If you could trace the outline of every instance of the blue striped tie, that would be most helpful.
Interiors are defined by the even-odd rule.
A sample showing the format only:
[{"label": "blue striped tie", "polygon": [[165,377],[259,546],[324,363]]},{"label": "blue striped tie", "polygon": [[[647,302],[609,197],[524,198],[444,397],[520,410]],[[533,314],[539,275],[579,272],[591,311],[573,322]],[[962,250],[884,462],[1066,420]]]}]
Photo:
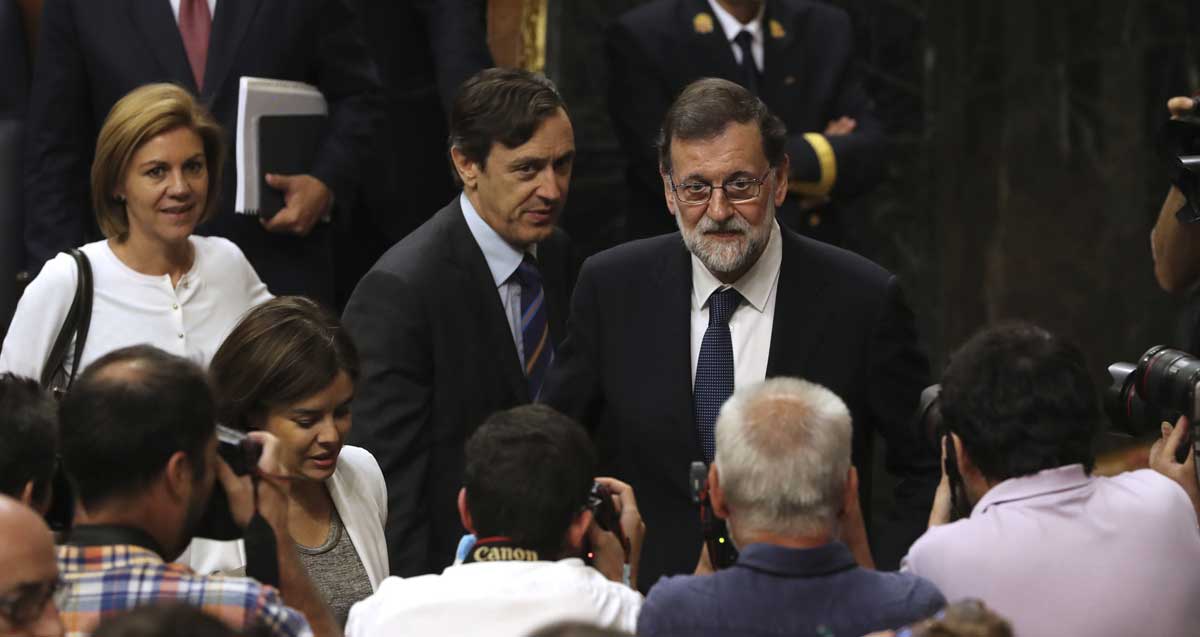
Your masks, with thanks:
[{"label": "blue striped tie", "polygon": [[711,462],[715,454],[715,422],[722,405],[734,391],[735,379],[732,341],[728,321],[741,302],[743,298],[733,287],[714,292],[709,298],[709,322],[703,338],[696,370],[693,394],[695,417],[705,461]]},{"label": "blue striped tie", "polygon": [[535,259],[527,253],[514,275],[520,286],[521,310],[521,327],[524,361],[524,369],[527,380],[530,400],[537,401],[546,371],[554,355],[554,347],[550,339],[542,278]]}]

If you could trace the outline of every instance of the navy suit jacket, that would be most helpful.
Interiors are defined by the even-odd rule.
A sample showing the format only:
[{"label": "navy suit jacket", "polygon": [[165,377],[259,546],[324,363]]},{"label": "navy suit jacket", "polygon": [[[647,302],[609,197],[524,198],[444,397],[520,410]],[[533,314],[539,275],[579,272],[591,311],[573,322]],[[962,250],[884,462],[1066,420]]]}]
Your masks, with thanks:
[{"label": "navy suit jacket", "polygon": [[[333,295],[332,243],[329,225],[321,223],[306,238],[265,232],[255,217],[232,214],[236,179],[232,148],[236,125],[239,78],[249,76],[302,81],[318,86],[331,106],[330,127],[311,172],[336,194],[336,216],[354,210],[353,198],[373,132],[378,126],[378,79],[352,15],[342,0],[220,0],[213,18],[206,72],[199,97],[225,129],[228,148],[222,190],[219,216],[198,232],[228,237],[238,244],[274,294],[309,294],[331,303]],[[45,0],[31,97],[26,168],[26,241],[31,265],[35,270],[56,253],[92,238],[89,172],[97,134],[112,105],[131,90],[151,82],[174,82],[197,94],[197,87],[168,0]]]},{"label": "navy suit jacket", "polygon": [[[591,257],[583,265],[573,295],[567,338],[557,353],[542,392],[543,401],[586,424],[596,435],[604,469],[633,485],[647,529],[639,581],[646,590],[663,574],[691,573],[700,554],[701,538],[698,508],[692,503],[688,479],[690,462],[703,459],[693,414],[690,328],[692,261],[678,233],[623,244]],[[853,417],[853,459],[860,473],[864,508],[870,503],[872,435],[881,433],[887,444],[887,467],[897,478],[893,519],[875,526],[886,529],[885,537],[872,537],[879,565],[894,567],[909,545],[924,531],[939,471],[934,449],[911,422],[921,391],[928,383],[928,363],[918,346],[914,320],[893,275],[863,257],[782,229],[783,251],[766,377],[797,376],[825,386],[843,398]]]},{"label": "navy suit jacket", "polygon": [[[818,182],[821,173],[816,152],[802,134],[823,131],[828,122],[844,115],[857,119],[857,128],[849,135],[827,137],[836,157],[837,178],[831,195],[835,200],[860,193],[876,183],[883,174],[883,126],[874,113],[873,104],[860,82],[853,55],[853,35],[848,15],[836,7],[806,0],[767,0],[764,16],[764,65],[759,96],[787,126],[793,177],[801,181]],[[632,237],[645,237],[675,229],[665,205],[654,144],[669,106],[689,83],[708,76],[739,82],[739,70],[727,38],[707,0],[655,0],[623,14],[609,29],[606,44],[610,75],[608,104],[615,129],[628,160],[628,183],[631,197],[628,224]],[[815,213],[798,209],[799,197],[791,197],[779,208],[780,219],[793,229],[833,244],[841,242],[840,224],[832,207]]]},{"label": "navy suit jacket", "polygon": [[[343,324],[361,348],[361,372],[353,405],[354,423],[350,440],[374,453],[387,480],[389,501],[386,534],[392,573],[405,576],[439,572],[453,561],[458,540],[464,532],[457,511],[457,492],[463,484],[463,444],[491,413],[530,402],[527,383],[492,273],[464,218],[458,197],[424,224],[390,249],[360,281],[344,311]],[[563,339],[567,301],[573,277],[568,238],[558,229],[537,247],[547,304],[550,335],[556,345]]]}]

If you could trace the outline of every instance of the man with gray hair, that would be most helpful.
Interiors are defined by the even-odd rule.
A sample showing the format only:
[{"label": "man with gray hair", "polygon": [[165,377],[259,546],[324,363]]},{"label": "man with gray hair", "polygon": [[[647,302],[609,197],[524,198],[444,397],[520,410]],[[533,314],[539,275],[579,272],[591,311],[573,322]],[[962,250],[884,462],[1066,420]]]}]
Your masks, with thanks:
[{"label": "man with gray hair", "polygon": [[[714,514],[726,520],[734,543],[741,550],[737,563],[719,573],[665,578],[652,589],[639,616],[638,635],[653,637],[672,635],[751,635],[784,634],[858,635],[907,624],[931,615],[945,605],[945,599],[929,581],[907,574],[878,572],[858,566],[870,557],[861,548],[863,533],[857,498],[857,473],[851,462],[851,418],[845,403],[822,385],[782,376],[739,389],[722,405],[716,428],[717,451],[707,477]],[[855,553],[839,537],[856,546]]]}]

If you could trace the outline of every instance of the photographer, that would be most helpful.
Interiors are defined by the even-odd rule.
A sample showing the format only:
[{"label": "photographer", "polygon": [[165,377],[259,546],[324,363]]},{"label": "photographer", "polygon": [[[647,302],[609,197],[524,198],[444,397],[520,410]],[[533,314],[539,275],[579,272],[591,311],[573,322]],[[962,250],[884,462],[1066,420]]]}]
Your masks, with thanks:
[{"label": "photographer", "polygon": [[944,468],[956,466],[959,486],[973,506],[968,517],[950,523],[950,472],[944,470],[927,532],[910,549],[902,568],[932,581],[949,599],[978,598],[1011,621],[1015,634],[1030,637],[1069,635],[1105,636],[1194,634],[1200,623],[1200,531],[1190,494],[1196,491],[1193,458],[1177,464],[1172,456],[1183,435],[1180,427],[1154,449],[1152,464],[1157,470],[1140,470],[1109,477],[1091,476],[1095,460],[1092,445],[1102,419],[1097,393],[1080,350],[1034,325],[1018,324],[984,329],[953,354],[942,381],[940,409],[946,431]]},{"label": "photographer", "polygon": [[58,433],[56,406],[50,394],[42,390],[35,381],[8,373],[0,374],[0,467],[0,492],[18,500],[44,515],[50,507]]},{"label": "photographer", "polygon": [[[1177,215],[1188,202],[1179,188],[1173,185],[1169,190],[1151,234],[1151,243],[1155,275],[1160,286],[1167,292],[1178,292],[1190,287],[1200,274],[1200,224],[1190,223],[1181,223]],[[1176,97],[1169,100],[1167,105],[1173,119],[1177,119],[1192,112],[1196,102],[1190,97]]]},{"label": "photographer", "polygon": [[[643,599],[636,589],[637,570],[645,528],[631,487],[615,479],[595,478],[596,454],[584,429],[569,418],[543,405],[530,405],[495,413],[465,442],[464,486],[458,494],[458,508],[463,526],[478,538],[461,563],[448,567],[439,575],[386,578],[374,595],[352,607],[346,629],[348,637],[381,635],[518,637],[559,621],[578,621],[633,632]],[[626,545],[598,525],[608,518],[603,507],[588,502],[594,480],[611,491],[616,520],[608,519],[628,541]],[[580,559],[590,546],[595,569]],[[628,581],[623,583],[623,564],[628,563]]]},{"label": "photographer", "polygon": [[[825,387],[793,378],[779,377],[736,390],[721,408],[716,427],[716,454],[709,472],[708,487],[715,515],[726,520],[740,554],[735,565],[716,574],[666,577],[651,589],[638,622],[638,634],[644,637],[726,635],[809,634],[813,626],[822,626],[832,635],[859,635],[912,622],[934,614],[946,601],[929,582],[913,575],[872,571],[858,499],[857,472],[851,464],[851,416],[844,402]],[[697,574],[705,571],[706,551]]]},{"label": "photographer", "polygon": [[[257,469],[262,475],[255,488],[250,476],[237,476],[217,453],[214,399],[203,372],[196,364],[146,345],[118,349],[98,359],[78,378],[60,408],[61,442],[65,468],[77,496],[75,525],[65,544],[58,547],[59,571],[69,586],[59,601],[63,622],[70,635],[90,635],[103,617],[144,605],[176,601],[196,604],[237,630],[263,629],[276,636],[335,635],[338,629],[297,559],[288,532],[288,487],[278,459],[278,440],[261,431],[249,435],[263,445]],[[280,580],[280,591],[249,578],[196,575],[183,565],[171,563],[188,545],[216,487],[225,490],[234,522],[245,528],[257,511],[274,531]]]}]

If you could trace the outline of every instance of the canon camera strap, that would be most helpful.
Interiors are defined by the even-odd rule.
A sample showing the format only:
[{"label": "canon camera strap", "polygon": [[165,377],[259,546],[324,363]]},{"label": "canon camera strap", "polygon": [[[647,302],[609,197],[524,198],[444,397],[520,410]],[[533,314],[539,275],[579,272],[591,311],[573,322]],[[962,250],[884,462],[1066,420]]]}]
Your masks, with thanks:
[{"label": "canon camera strap", "polygon": [[464,564],[479,562],[519,561],[535,562],[543,560],[538,551],[522,547],[513,542],[510,538],[498,536],[478,539],[462,562]]}]

